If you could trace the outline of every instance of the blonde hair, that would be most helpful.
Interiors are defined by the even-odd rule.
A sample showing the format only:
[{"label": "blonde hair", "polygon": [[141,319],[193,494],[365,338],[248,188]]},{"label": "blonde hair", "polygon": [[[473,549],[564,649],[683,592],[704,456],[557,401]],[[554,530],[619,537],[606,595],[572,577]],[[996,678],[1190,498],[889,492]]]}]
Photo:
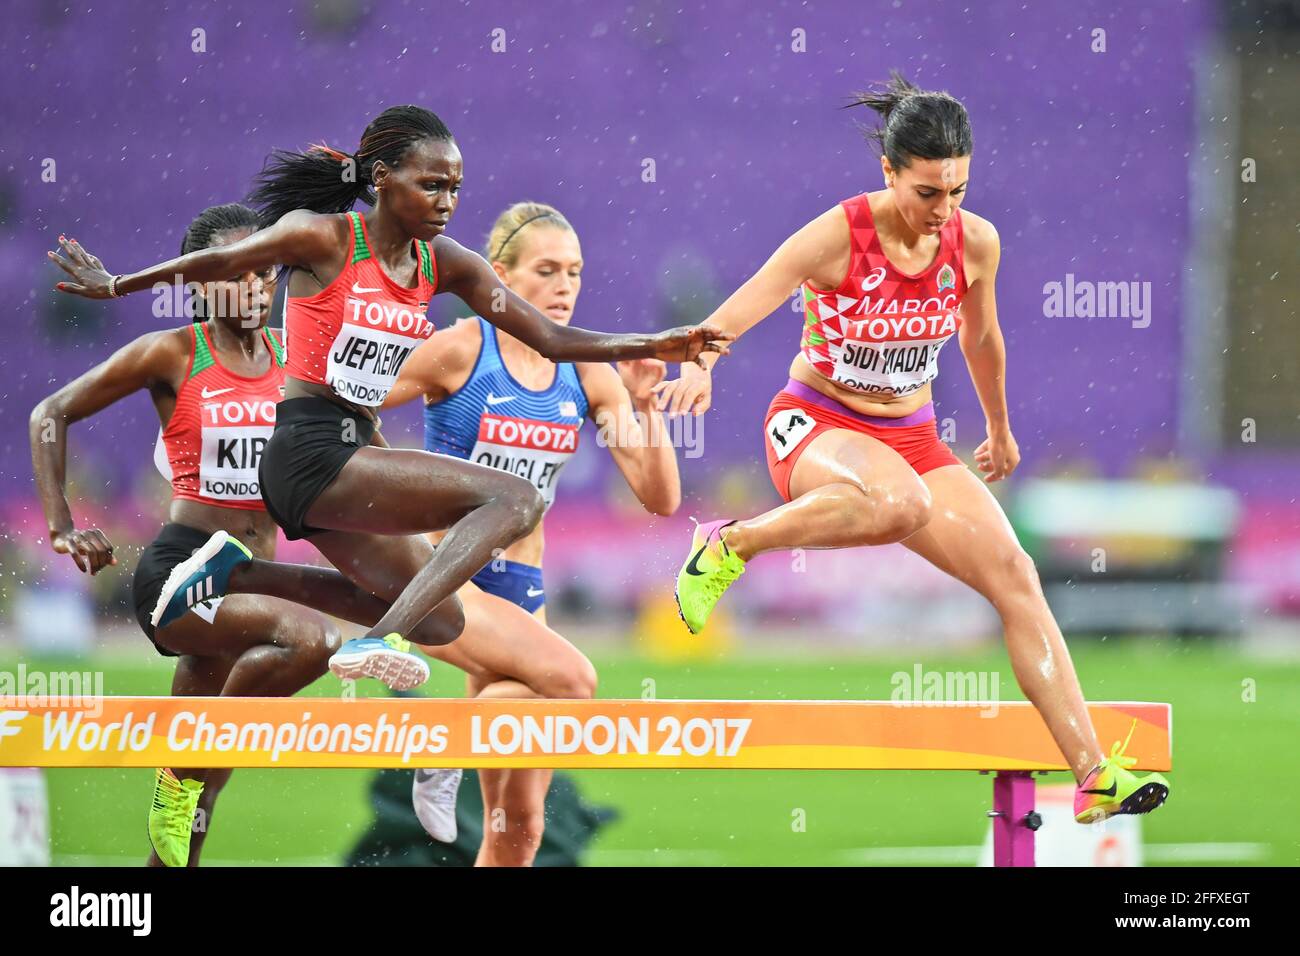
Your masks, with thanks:
[{"label": "blonde hair", "polygon": [[543,222],[575,233],[572,226],[558,210],[547,204],[526,201],[513,204],[498,216],[489,233],[485,246],[484,255],[489,262],[500,262],[508,269],[514,268],[518,263],[520,244],[517,240],[519,233],[534,222]]}]

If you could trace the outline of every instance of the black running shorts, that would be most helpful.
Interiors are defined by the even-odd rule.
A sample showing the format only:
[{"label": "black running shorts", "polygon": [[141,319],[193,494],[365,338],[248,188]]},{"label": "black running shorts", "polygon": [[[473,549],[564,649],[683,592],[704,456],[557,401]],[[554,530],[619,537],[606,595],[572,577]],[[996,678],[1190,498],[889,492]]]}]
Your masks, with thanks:
[{"label": "black running shorts", "polygon": [[306,513],[318,497],[335,479],[354,453],[371,442],[375,424],[364,416],[321,397],[303,397],[281,401],[277,406],[276,426],[260,460],[259,477],[262,497],[268,512],[290,540],[305,538],[322,530],[304,525]]},{"label": "black running shorts", "polygon": [[179,655],[159,645],[156,640],[155,629],[150,621],[152,613],[164,584],[173,568],[189,557],[209,540],[213,533],[177,523],[168,523],[142,553],[133,577],[133,601],[138,624],[162,656],[174,657]]}]

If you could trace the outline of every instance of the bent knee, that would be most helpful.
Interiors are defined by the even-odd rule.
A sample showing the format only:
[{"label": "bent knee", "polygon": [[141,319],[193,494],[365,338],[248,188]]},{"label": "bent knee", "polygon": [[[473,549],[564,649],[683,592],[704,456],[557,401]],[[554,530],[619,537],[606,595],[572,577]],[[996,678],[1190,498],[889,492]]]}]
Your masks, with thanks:
[{"label": "bent knee", "polygon": [[889,510],[894,522],[892,530],[898,535],[898,540],[905,538],[925,527],[930,521],[933,515],[933,501],[928,487],[918,478],[915,485],[898,495]]},{"label": "bent knee", "polygon": [[521,478],[516,478],[494,499],[505,507],[510,530],[517,538],[525,536],[533,531],[542,519],[546,508],[545,501],[538,489],[529,482]]},{"label": "bent knee", "polygon": [[463,633],[466,621],[464,607],[458,596],[453,594],[436,607],[420,624],[416,634],[411,635],[411,640],[420,645],[437,647],[451,644]]},{"label": "bent knee", "polygon": [[595,696],[598,680],[595,668],[585,656],[577,655],[575,659],[547,673],[540,686],[533,688],[546,698],[561,699],[590,699]]},{"label": "bent knee", "polygon": [[1015,595],[1036,597],[1041,595],[1041,585],[1034,560],[1022,549],[1018,547],[999,556],[996,565],[997,582],[1001,591]]},{"label": "bent knee", "polygon": [[286,647],[295,657],[323,664],[341,646],[343,639],[341,630],[335,621],[320,614],[313,614],[309,620],[289,618],[293,623],[287,627],[276,643]]},{"label": "bent knee", "polygon": [[864,543],[879,544],[901,541],[925,527],[930,522],[933,512],[932,498],[928,488],[918,477],[914,482],[904,482],[901,486],[881,489],[861,489],[867,500],[865,504],[859,496],[852,504],[853,517],[859,525]]}]

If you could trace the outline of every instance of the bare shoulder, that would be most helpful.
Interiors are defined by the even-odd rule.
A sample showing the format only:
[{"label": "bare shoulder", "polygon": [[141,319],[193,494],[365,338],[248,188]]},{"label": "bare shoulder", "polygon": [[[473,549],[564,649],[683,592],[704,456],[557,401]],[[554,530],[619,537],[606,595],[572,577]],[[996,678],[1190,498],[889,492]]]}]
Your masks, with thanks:
[{"label": "bare shoulder", "polygon": [[441,356],[448,367],[455,368],[475,361],[482,344],[482,331],[477,316],[472,316],[457,318],[452,325],[438,331],[431,337],[429,347]]},{"label": "bare shoulder", "polygon": [[961,215],[965,253],[965,266],[969,281],[973,281],[981,276],[996,268],[1000,255],[1000,240],[997,230],[990,221],[970,211],[963,209]]},{"label": "bare shoulder", "polygon": [[463,275],[467,269],[471,269],[479,262],[483,262],[482,257],[445,234],[439,234],[429,243],[438,271],[440,286],[444,284],[443,279],[450,279]]},{"label": "bare shoulder", "polygon": [[811,238],[833,245],[848,241],[849,235],[848,220],[842,206],[837,203],[820,214],[806,225],[801,231]]},{"label": "bare shoulder", "polygon": [[622,381],[617,370],[611,364],[599,362],[582,362],[574,364],[584,391],[593,402],[596,397],[602,397],[606,398],[611,394],[617,394],[611,390],[622,387]]},{"label": "bare shoulder", "polygon": [[183,380],[188,370],[193,347],[193,334],[189,326],[153,331],[139,336],[122,347],[89,374],[118,381],[135,381],[146,388],[161,383],[174,388]]},{"label": "bare shoulder", "polygon": [[851,253],[850,231],[847,218],[842,207],[837,203],[803,226],[788,242],[797,252],[794,264],[799,281],[810,280],[817,286],[825,289],[836,288],[843,282],[849,268]]},{"label": "bare shoulder", "polygon": [[150,332],[138,337],[128,347],[139,357],[139,361],[151,371],[171,370],[188,363],[194,340],[192,326],[181,327]]},{"label": "bare shoulder", "polygon": [[323,214],[304,209],[289,211],[275,223],[272,229],[294,237],[296,245],[300,246],[304,240],[313,255],[322,255],[346,246],[352,229],[350,218],[346,213]]}]

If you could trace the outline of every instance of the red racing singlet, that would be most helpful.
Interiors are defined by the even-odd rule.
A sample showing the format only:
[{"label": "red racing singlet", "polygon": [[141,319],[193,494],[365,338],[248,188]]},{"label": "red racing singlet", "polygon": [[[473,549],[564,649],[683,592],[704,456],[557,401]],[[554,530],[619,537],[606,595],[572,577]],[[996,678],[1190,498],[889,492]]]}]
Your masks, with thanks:
[{"label": "red racing singlet", "polygon": [[271,331],[264,328],[263,338],[274,359],[268,372],[252,379],[227,370],[217,359],[202,323],[191,326],[194,342],[189,373],[179,390],[173,412],[155,450],[155,462],[163,476],[171,481],[174,499],[186,499],[217,506],[247,510],[265,510],[258,481],[258,464],[276,422],[276,405],[282,398],[285,375],[283,349]]},{"label": "red racing singlet", "polygon": [[851,257],[847,276],[837,289],[821,290],[806,282],[801,286],[806,310],[800,350],[814,369],[841,385],[861,391],[905,395],[917,392],[937,376],[937,356],[944,343],[961,328],[960,305],[967,287],[963,267],[963,231],[960,210],[956,210],[939,234],[940,246],[934,262],[919,275],[907,275],[892,265],[883,252],[871,213],[867,193],[841,202],[850,227]]},{"label": "red racing singlet", "polygon": [[428,243],[415,241],[419,264],[417,288],[404,288],[393,281],[373,257],[363,217],[358,212],[348,212],[352,233],[349,262],[328,287],[309,297],[285,297],[285,326],[289,376],[313,383],[328,385],[338,396],[356,405],[375,407],[382,405],[409,354],[434,332],[434,326],[425,316],[426,308],[437,287],[436,261]]}]

